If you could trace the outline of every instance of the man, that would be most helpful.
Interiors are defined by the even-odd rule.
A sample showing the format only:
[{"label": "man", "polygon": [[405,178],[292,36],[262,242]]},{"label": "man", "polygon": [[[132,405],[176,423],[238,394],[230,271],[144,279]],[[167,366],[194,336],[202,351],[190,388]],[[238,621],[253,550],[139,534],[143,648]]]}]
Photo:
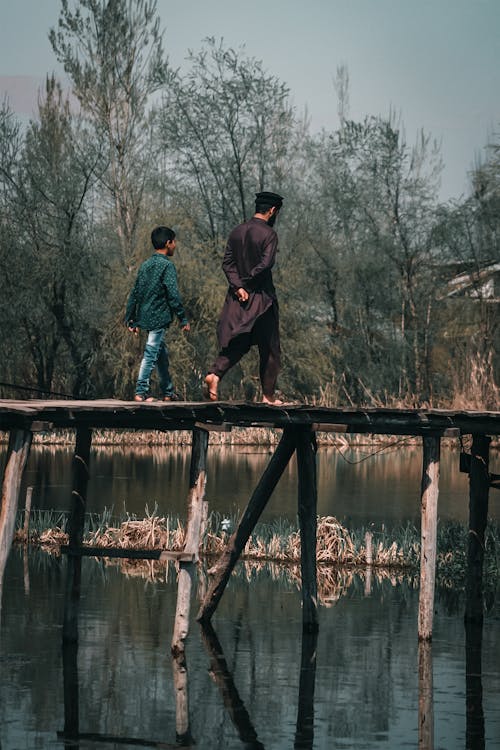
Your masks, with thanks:
[{"label": "man", "polygon": [[214,402],[218,397],[218,386],[221,379],[249,350],[254,343],[258,346],[260,362],[260,377],[264,404],[279,405],[283,403],[275,396],[276,382],[280,367],[279,311],[271,270],[275,262],[278,243],[277,233],[272,229],[284,200],[280,195],[270,192],[260,192],[256,194],[254,217],[234,228],[229,236],[222,266],[229,283],[229,288],[225,299],[217,329],[220,352],[205,378],[205,397]]}]

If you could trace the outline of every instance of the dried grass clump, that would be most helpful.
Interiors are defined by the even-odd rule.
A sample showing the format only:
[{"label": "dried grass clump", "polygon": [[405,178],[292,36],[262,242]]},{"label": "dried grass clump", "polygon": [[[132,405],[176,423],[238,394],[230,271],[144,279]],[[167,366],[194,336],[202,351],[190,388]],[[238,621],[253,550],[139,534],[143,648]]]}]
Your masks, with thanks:
[{"label": "dried grass clump", "polygon": [[178,520],[176,527],[170,528],[170,520],[153,515],[140,520],[127,519],[119,527],[113,528],[99,529],[85,539],[84,544],[91,546],[108,546],[123,549],[159,549],[182,550],[185,537],[185,530]]}]

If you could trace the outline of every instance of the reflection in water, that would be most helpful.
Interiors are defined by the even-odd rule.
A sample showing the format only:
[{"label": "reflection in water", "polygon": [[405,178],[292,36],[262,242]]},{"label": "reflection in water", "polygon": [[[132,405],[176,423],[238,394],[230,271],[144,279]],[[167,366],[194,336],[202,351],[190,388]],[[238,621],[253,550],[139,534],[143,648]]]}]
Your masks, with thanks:
[{"label": "reflection in water", "polygon": [[228,668],[220,642],[209,620],[200,626],[204,645],[211,659],[209,670],[210,675],[219,689],[222,696],[224,705],[236,729],[245,750],[264,750],[262,743],[258,740],[257,735],[245,706],[239,695],[231,673]]},{"label": "reflection in water", "polygon": [[433,695],[433,674],[432,651],[432,642],[427,640],[420,640],[418,648],[418,670],[419,692],[419,739],[418,744],[419,750],[434,750],[434,718]]},{"label": "reflection in water", "polygon": [[466,621],[465,626],[466,638],[466,750],[485,750],[485,725],[483,709],[482,664],[482,632],[483,626],[482,622]]},{"label": "reflection in water", "polygon": [[[380,453],[363,461],[370,449],[349,451],[349,459],[359,462],[351,466],[334,448],[320,448],[318,452],[318,514],[322,516],[333,515],[353,528],[383,521],[388,526],[408,520],[418,522],[420,505],[421,448],[414,446]],[[190,447],[155,446],[140,450],[131,447],[97,448],[92,449],[87,508],[94,513],[112,507],[117,515],[122,514],[124,508],[143,517],[146,504],[151,511],[157,503],[160,514],[178,515],[185,519],[190,457]],[[230,515],[240,515],[269,459],[269,450],[257,447],[229,446],[209,446],[207,486],[206,493],[210,510]],[[67,509],[71,490],[72,448],[34,446],[29,457],[24,483],[34,487],[33,508]],[[455,450],[442,448],[439,508],[440,519],[466,521],[468,517],[468,493],[467,476],[458,472],[459,453]],[[297,511],[296,464],[294,457],[285,471],[263,515],[263,520],[283,517],[295,520]],[[499,518],[498,505],[491,507],[493,517]],[[500,457],[492,456],[492,463],[500,461]]]},{"label": "reflection in water", "polygon": [[[432,651],[418,653],[416,635],[418,591],[402,582],[378,579],[373,570],[370,596],[366,596],[365,580],[354,574],[341,588],[346,593],[319,610],[319,637],[301,636],[300,596],[292,579],[252,568],[250,583],[244,572],[234,576],[214,619],[218,635],[207,660],[207,645],[198,627],[191,627],[186,650],[190,704],[188,724],[198,750],[247,747],[283,750],[322,747],[385,750],[417,745],[430,750],[433,725],[435,747],[478,750],[500,745],[500,657],[497,642],[500,607],[497,601],[484,620],[483,631],[466,631],[467,694],[464,676],[463,631],[464,600],[437,597]],[[168,651],[176,609],[177,587],[174,574],[160,580],[126,577],[115,567],[105,568],[94,560],[82,559],[82,571],[78,654],[75,642],[64,645],[61,674],[61,625],[64,616],[65,562],[32,551],[29,556],[30,591],[25,588],[23,552],[14,549],[7,567],[4,590],[4,619],[0,637],[0,660],[4,678],[0,684],[0,739],[2,747],[27,749],[54,747],[56,734],[64,722],[65,743],[74,749],[96,743],[134,744],[155,747],[173,746],[176,740],[177,704]],[[488,671],[481,674],[481,658],[488,664]]]},{"label": "reflection in water", "polygon": [[314,699],[316,668],[317,643],[318,637],[317,633],[302,632],[302,642],[298,710],[294,746],[295,750],[309,750],[313,749],[314,733]]}]

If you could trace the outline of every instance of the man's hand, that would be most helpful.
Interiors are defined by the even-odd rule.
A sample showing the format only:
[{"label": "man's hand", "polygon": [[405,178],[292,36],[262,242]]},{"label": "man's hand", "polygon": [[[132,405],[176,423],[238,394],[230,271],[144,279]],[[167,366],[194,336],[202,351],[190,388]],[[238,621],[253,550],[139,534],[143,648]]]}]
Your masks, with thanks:
[{"label": "man's hand", "polygon": [[236,291],[236,295],[240,303],[241,302],[246,302],[249,298],[249,294],[244,288],[240,288]]},{"label": "man's hand", "polygon": [[135,334],[133,335],[138,335],[139,331],[139,328],[136,326],[128,326],[128,330],[133,333]]},{"label": "man's hand", "polygon": [[188,323],[183,326],[182,326],[181,330],[185,332],[189,332],[190,330],[190,324]]}]

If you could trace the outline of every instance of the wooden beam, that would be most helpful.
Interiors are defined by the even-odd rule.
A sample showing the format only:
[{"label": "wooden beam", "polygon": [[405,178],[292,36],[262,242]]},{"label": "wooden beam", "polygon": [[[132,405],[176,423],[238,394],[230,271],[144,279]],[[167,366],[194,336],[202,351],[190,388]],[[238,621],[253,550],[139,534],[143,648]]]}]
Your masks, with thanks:
[{"label": "wooden beam", "polygon": [[318,628],[317,599],[316,548],[317,516],[317,487],[316,464],[316,435],[309,427],[296,428],[296,442],[298,477],[298,513],[301,542],[301,566],[303,615],[303,629],[309,632],[316,632]]},{"label": "wooden beam", "polygon": [[295,450],[296,441],[294,428],[285,428],[280,441],[267,467],[251,497],[237,528],[230,538],[224,551],[214,567],[214,575],[198,614],[197,619],[202,622],[210,620],[219,602],[234,567],[259,518],[289,461]]},{"label": "wooden beam", "polygon": [[69,545],[61,545],[60,549],[61,553],[69,556],[80,557],[102,557],[132,559],[141,559],[156,560],[160,562],[174,561],[191,562],[195,561],[195,555],[192,553],[187,553],[183,551],[158,549],[146,549],[124,548],[101,546],[93,546],[83,545],[79,547],[72,547]]},{"label": "wooden beam", "polygon": [[489,470],[489,455],[490,437],[483,435],[475,435],[472,442],[469,477],[469,531],[466,588],[466,605],[465,620],[479,623],[483,622],[483,572],[485,531],[487,523],[490,479]]},{"label": "wooden beam", "polygon": [[418,625],[418,640],[432,640],[434,602],[437,535],[437,514],[439,487],[440,459],[440,438],[435,436],[423,437],[423,462],[421,504],[421,542],[420,583]]}]

